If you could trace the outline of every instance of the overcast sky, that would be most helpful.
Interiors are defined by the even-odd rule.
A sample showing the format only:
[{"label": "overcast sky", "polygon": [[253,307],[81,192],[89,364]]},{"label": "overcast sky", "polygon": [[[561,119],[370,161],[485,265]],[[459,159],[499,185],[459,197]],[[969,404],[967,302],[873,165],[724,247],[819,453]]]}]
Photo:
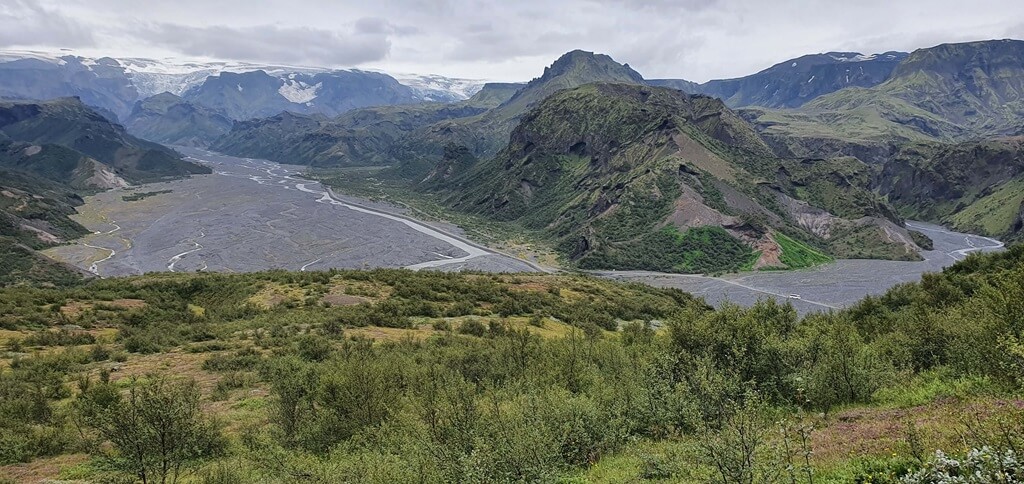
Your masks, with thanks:
[{"label": "overcast sky", "polygon": [[529,80],[561,54],[576,48],[608,54],[650,78],[683,78],[696,81],[741,76],[803,54],[839,50],[869,53],[925,47],[945,42],[1000,38],[1024,38],[1024,0],[859,0],[855,1],[769,0],[385,0],[354,1],[304,0],[177,0],[173,2],[129,0],[0,0],[0,48],[67,48],[89,55],[238,60],[307,66],[373,68],[388,71],[498,80]]}]

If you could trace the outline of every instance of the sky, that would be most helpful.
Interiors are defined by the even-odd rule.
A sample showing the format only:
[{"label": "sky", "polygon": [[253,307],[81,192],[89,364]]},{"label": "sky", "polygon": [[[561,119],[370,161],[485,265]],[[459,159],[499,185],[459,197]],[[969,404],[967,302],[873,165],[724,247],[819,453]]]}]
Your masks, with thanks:
[{"label": "sky", "polygon": [[62,48],[93,56],[231,60],[301,66],[377,69],[395,73],[438,74],[453,77],[507,81],[529,80],[540,75],[544,67],[569,50],[580,49],[607,54],[650,78],[682,78],[695,81],[743,76],[800,55],[830,51],[854,51],[868,54],[894,50],[908,51],[947,42],[1024,37],[1024,0],[860,0],[856,1],[802,0],[385,0],[360,1],[302,0],[0,0],[0,48],[54,50]]}]

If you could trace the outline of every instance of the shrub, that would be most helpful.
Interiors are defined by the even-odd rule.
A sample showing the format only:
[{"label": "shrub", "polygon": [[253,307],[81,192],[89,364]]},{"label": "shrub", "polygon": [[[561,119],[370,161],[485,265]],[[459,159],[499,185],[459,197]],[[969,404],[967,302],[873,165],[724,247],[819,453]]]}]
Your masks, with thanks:
[{"label": "shrub", "polygon": [[462,322],[458,329],[459,333],[473,336],[482,337],[486,334],[488,329],[476,318],[471,318]]}]

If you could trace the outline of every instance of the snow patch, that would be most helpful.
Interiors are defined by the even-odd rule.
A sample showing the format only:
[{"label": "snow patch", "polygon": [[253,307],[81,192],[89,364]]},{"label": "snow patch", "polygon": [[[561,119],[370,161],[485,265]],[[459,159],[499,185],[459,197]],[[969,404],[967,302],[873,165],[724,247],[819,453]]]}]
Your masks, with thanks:
[{"label": "snow patch", "polygon": [[[839,62],[861,62],[873,60],[877,58],[879,54],[863,55],[865,54],[856,53],[855,55],[851,56],[838,55],[830,54],[831,58]],[[893,58],[895,56],[890,55],[889,58]]]},{"label": "snow patch", "polygon": [[237,89],[239,92],[243,92],[244,90],[244,88],[239,84],[240,85],[236,85]]},{"label": "snow patch", "polygon": [[400,83],[413,89],[418,94],[428,100],[461,100],[468,99],[481,90],[483,86],[488,81],[477,79],[451,78],[438,75],[423,75],[403,73],[389,74]]},{"label": "snow patch", "polygon": [[298,104],[304,104],[310,102],[317,97],[319,89],[322,87],[322,82],[319,82],[314,85],[307,84],[301,81],[297,81],[291,78],[283,82],[278,92],[290,102]]}]

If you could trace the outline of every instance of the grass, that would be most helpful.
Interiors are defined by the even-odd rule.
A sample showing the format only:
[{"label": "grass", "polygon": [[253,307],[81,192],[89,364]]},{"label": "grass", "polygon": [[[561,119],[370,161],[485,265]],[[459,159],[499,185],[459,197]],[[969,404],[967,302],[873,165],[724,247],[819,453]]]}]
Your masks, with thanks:
[{"label": "grass", "polygon": [[885,407],[906,408],[924,405],[930,402],[951,398],[964,399],[994,394],[999,392],[991,380],[979,377],[956,377],[947,369],[939,369],[915,375],[912,379],[904,384],[882,388],[873,395],[872,399],[875,404]]},{"label": "grass", "polygon": [[950,220],[956,229],[966,231],[979,230],[986,235],[1001,235],[1010,232],[1017,219],[1022,201],[1024,201],[1024,178],[1017,178],[1001,185],[992,193],[976,201],[957,213],[951,216]]},{"label": "grass", "polygon": [[832,262],[833,258],[805,244],[791,238],[780,232],[776,232],[772,235],[782,250],[780,260],[790,268],[794,269],[811,267],[827,263]]},{"label": "grass", "polygon": [[129,195],[121,196],[122,200],[126,202],[130,202],[142,200],[146,198],[163,194],[172,193],[174,190],[160,190],[158,191],[142,192],[134,193]]}]

